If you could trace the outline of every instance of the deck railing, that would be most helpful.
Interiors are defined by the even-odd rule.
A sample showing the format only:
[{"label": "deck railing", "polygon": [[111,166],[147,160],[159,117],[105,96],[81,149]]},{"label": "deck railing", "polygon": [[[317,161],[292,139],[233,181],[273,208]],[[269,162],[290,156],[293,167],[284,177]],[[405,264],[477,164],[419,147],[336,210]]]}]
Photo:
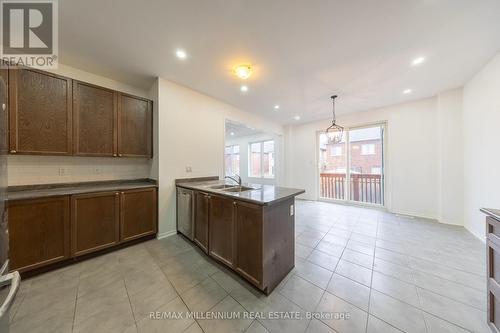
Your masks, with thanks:
[{"label": "deck railing", "polygon": [[[351,174],[350,179],[350,200],[376,204],[382,204],[382,190],[381,175],[373,174]],[[346,185],[346,175],[337,173],[320,173],[320,196],[324,198],[344,200],[346,193],[345,189]]]}]

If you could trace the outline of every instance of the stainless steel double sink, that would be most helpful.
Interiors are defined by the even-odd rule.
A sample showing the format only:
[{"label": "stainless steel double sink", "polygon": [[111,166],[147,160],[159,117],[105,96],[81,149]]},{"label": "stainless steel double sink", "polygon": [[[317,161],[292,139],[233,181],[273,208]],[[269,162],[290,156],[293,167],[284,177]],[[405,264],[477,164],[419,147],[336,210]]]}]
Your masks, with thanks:
[{"label": "stainless steel double sink", "polygon": [[216,190],[220,190],[224,192],[242,192],[249,191],[257,189],[255,188],[245,186],[233,185],[223,184],[221,185],[217,185],[209,186],[208,188]]}]

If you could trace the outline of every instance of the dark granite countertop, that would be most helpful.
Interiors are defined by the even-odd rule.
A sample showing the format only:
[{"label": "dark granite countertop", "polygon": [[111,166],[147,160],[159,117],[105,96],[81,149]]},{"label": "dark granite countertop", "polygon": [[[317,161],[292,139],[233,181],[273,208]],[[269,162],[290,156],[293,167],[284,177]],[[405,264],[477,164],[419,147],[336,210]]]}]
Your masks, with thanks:
[{"label": "dark granite countertop", "polygon": [[116,191],[131,189],[135,189],[156,186],[156,181],[149,179],[138,179],[134,180],[123,180],[103,181],[72,183],[53,184],[12,186],[8,187],[7,196],[7,200],[14,200],[31,199],[45,197],[49,197],[65,195],[79,194],[95,192]]},{"label": "dark granite countertop", "polygon": [[481,208],[480,211],[494,218],[499,221],[500,221],[500,209],[495,209],[485,208]]},{"label": "dark granite countertop", "polygon": [[244,183],[243,186],[254,188],[255,189],[241,192],[227,192],[220,190],[209,188],[213,186],[226,184],[229,185],[236,185],[233,183],[219,180],[207,181],[190,181],[186,180],[186,182],[178,182],[176,185],[180,187],[221,195],[244,201],[245,201],[261,205],[271,205],[283,200],[305,193],[305,190],[301,189],[288,188],[271,185],[252,184]]}]

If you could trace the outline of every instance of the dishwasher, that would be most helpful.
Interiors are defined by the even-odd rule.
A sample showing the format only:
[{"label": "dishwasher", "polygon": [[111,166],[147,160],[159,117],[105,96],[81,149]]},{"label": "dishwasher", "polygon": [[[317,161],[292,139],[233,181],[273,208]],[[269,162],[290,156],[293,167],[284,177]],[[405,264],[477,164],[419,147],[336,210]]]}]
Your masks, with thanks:
[{"label": "dishwasher", "polygon": [[181,233],[185,236],[191,240],[193,240],[194,236],[194,194],[192,190],[181,188],[177,188],[177,231]]}]

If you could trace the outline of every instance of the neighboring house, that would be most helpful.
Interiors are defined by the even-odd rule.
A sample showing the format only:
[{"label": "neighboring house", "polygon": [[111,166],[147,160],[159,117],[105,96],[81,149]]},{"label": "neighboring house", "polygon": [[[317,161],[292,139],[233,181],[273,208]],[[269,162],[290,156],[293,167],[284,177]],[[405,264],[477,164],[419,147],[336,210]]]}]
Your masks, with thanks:
[{"label": "neighboring house", "polygon": [[[379,132],[359,131],[354,131],[350,133],[350,154],[351,174],[381,174],[382,171],[383,151],[382,141]],[[337,144],[325,144],[321,145],[320,149],[321,173],[345,173],[347,165],[347,154],[348,145],[344,142]]]}]

